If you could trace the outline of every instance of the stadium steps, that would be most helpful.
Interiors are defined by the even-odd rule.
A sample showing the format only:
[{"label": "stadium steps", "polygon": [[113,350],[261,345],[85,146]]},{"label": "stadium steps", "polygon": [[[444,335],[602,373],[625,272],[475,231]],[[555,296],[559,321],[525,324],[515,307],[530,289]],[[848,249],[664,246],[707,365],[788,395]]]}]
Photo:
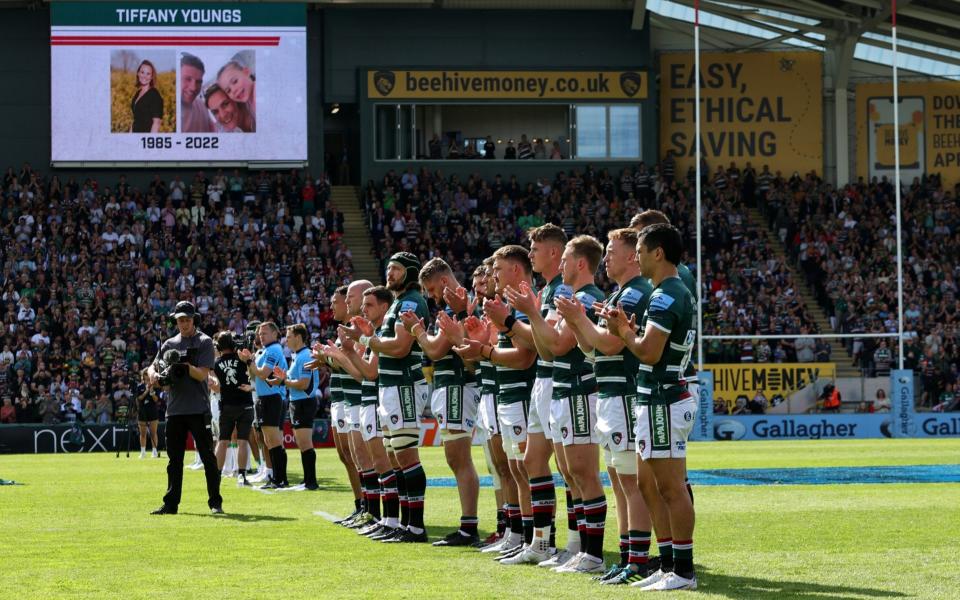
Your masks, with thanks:
[{"label": "stadium steps", "polygon": [[[794,266],[776,232],[767,225],[767,221],[756,207],[749,209],[749,218],[752,224],[766,229],[773,241],[773,252],[779,258],[790,268],[796,279],[804,284],[799,288],[798,293],[808,308],[813,319],[821,332],[828,333],[834,331],[832,327],[828,316],[818,302],[812,291],[812,287],[807,279],[805,274]],[[847,351],[842,338],[826,338],[832,349],[832,358],[836,365],[836,373],[838,377],[861,377],[861,372],[859,368],[851,366],[852,357]]]},{"label": "stadium steps", "polygon": [[373,252],[373,242],[367,226],[364,213],[360,205],[359,188],[355,186],[332,186],[331,193],[332,204],[344,214],[344,241],[351,252],[356,279],[367,279],[376,284],[380,283],[382,279],[379,263]]}]

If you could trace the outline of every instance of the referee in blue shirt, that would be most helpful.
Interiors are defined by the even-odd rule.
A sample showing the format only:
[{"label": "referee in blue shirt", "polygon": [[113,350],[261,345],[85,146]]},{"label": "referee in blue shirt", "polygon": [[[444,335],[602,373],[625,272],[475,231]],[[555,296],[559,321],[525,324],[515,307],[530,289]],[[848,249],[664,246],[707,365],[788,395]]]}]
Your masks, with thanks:
[{"label": "referee in blue shirt", "polygon": [[261,489],[272,489],[288,487],[286,472],[286,455],[283,445],[282,425],[284,420],[283,407],[285,388],[275,376],[274,369],[279,366],[285,372],[288,366],[283,350],[279,342],[279,329],[274,322],[263,322],[258,329],[258,334],[262,347],[254,356],[247,348],[240,352],[240,357],[247,365],[249,372],[254,378],[255,390],[260,404],[258,414],[265,442],[273,464],[273,480],[264,485]]},{"label": "referee in blue shirt", "polygon": [[286,327],[286,343],[292,354],[292,362],[287,370],[283,370],[279,366],[274,368],[274,373],[289,392],[291,421],[297,444],[300,450],[304,476],[303,486],[310,491],[319,489],[316,477],[316,455],[313,444],[313,422],[318,409],[318,403],[314,394],[319,382],[319,374],[317,370],[308,370],[304,367],[313,360],[307,344],[308,334],[305,324],[296,324]]}]

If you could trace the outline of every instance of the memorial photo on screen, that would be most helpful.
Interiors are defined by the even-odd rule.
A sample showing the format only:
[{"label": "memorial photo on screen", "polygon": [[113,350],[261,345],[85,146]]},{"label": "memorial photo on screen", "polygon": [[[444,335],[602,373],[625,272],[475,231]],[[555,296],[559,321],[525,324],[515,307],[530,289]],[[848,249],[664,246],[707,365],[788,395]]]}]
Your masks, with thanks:
[{"label": "memorial photo on screen", "polygon": [[171,50],[116,49],[112,51],[110,60],[111,90],[110,97],[111,133],[171,133],[175,131],[176,109],[175,101],[176,87],[175,52]]},{"label": "memorial photo on screen", "polygon": [[246,49],[226,48],[201,50],[194,54],[182,51],[180,61],[180,114],[181,132],[250,133],[256,131],[256,82],[255,51]]}]

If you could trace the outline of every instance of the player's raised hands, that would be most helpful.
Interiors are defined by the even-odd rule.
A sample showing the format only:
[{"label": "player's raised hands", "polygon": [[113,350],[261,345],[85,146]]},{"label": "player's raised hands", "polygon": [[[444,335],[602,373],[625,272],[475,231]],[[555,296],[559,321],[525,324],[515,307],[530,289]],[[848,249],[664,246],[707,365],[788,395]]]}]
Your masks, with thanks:
[{"label": "player's raised hands", "polygon": [[508,286],[504,292],[504,296],[509,304],[519,311],[529,315],[540,311],[540,304],[538,296],[531,288],[527,282],[521,282],[518,288]]},{"label": "player's raised hands", "polygon": [[487,300],[484,304],[483,313],[493,324],[499,328],[504,328],[506,319],[510,313],[510,308],[503,300],[499,294],[495,298]]}]

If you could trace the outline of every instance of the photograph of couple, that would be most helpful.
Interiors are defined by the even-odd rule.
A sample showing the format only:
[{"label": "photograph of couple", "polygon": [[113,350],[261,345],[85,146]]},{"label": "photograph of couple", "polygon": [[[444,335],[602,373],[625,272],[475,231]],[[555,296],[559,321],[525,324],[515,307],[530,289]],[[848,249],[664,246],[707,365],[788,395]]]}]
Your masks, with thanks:
[{"label": "photograph of couple", "polygon": [[[185,52],[180,53],[180,119],[178,131],[185,133],[248,133],[256,131],[256,89],[255,54],[253,50],[242,50],[231,55],[218,56],[215,51],[205,53],[203,57]],[[212,65],[220,65],[214,72]]]}]

